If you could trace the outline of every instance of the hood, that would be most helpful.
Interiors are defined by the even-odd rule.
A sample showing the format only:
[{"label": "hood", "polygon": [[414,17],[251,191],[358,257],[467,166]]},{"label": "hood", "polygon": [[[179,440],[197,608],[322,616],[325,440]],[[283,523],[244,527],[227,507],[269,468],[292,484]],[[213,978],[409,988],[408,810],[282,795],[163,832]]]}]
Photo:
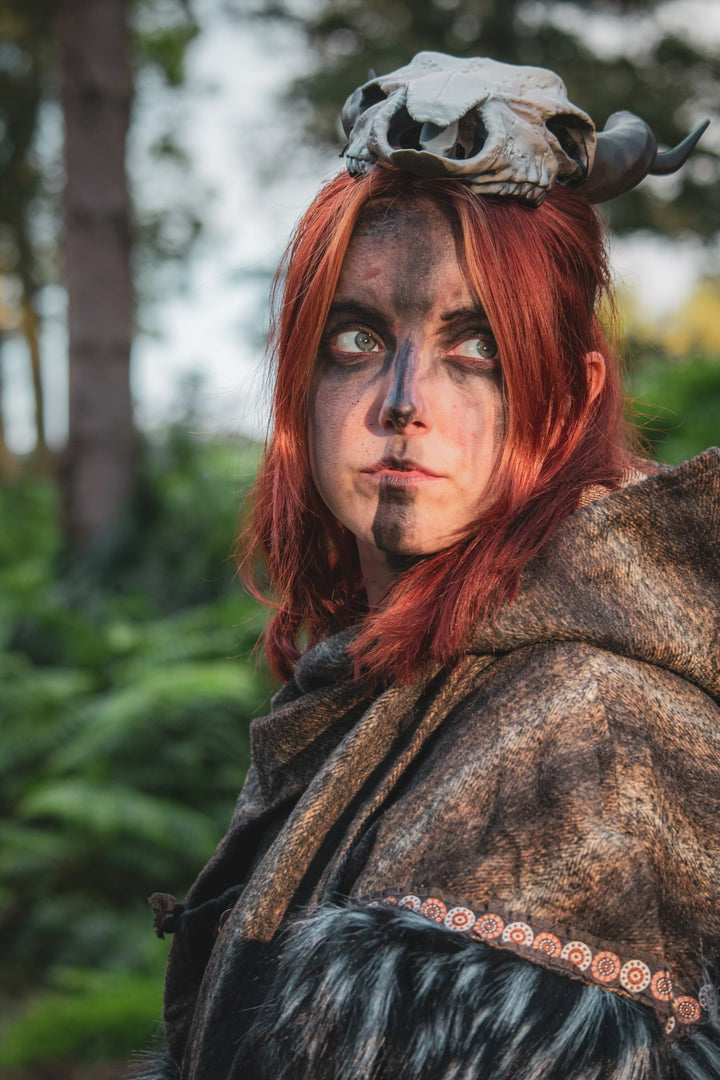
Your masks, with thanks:
[{"label": "hood", "polygon": [[522,572],[516,597],[491,623],[481,626],[470,649],[477,654],[500,653],[541,642],[580,641],[665,668],[698,685],[716,699],[720,698],[720,449],[712,448],[694,459],[596,499],[564,521]]}]

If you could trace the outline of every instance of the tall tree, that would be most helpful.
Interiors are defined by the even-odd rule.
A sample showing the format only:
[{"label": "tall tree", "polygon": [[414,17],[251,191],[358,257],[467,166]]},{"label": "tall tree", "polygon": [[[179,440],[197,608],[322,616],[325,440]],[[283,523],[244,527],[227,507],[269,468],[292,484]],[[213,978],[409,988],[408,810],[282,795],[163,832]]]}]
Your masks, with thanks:
[{"label": "tall tree", "polygon": [[[298,4],[296,0],[258,0],[258,10],[266,17],[289,20],[303,28],[315,62],[309,74],[294,85],[288,98],[310,118],[310,134],[323,141],[337,140],[338,106],[353,88],[366,80],[369,67],[380,73],[394,70],[423,48],[464,56],[487,55],[506,62],[550,67],[562,75],[572,101],[589,112],[599,126],[616,109],[631,109],[648,122],[663,145],[673,145],[686,135],[690,125],[707,116],[717,116],[720,97],[720,54],[710,45],[697,45],[686,30],[661,30],[657,16],[672,5],[666,0],[329,0],[319,0],[313,5]],[[619,231],[647,229],[673,236],[688,230],[709,238],[720,233],[720,161],[711,147],[718,144],[712,134],[705,138],[677,182],[679,190],[671,203],[656,196],[651,185],[643,185],[607,206],[612,226]],[[611,51],[595,48],[587,25],[595,16],[604,20],[605,29],[620,29],[623,45]]]},{"label": "tall tree", "polygon": [[[69,442],[60,467],[68,541],[82,547],[112,529],[134,485],[136,456],[129,383],[129,356],[133,322],[131,266],[142,270],[141,289],[158,279],[148,269],[185,255],[199,228],[186,175],[183,188],[152,207],[131,208],[125,166],[125,149],[135,73],[152,67],[172,91],[183,86],[185,48],[198,31],[188,0],[3,0],[0,10],[0,272],[8,309],[0,320],[0,335],[25,337],[36,402],[36,461],[45,457],[42,366],[40,361],[41,291],[48,281],[58,281],[53,237],[41,239],[36,224],[42,199],[45,217],[59,217],[58,196],[63,190],[63,284],[69,300]],[[53,172],[53,164],[38,158],[36,140],[42,109],[59,98],[64,120],[65,183],[47,182],[43,171]],[[186,174],[186,163],[172,131],[163,131],[146,153],[164,159],[164,179],[172,161]]]},{"label": "tall tree", "polygon": [[[43,255],[31,236],[31,220],[42,194],[43,185],[41,173],[32,157],[32,147],[42,95],[43,72],[46,68],[50,45],[48,26],[49,9],[45,0],[23,5],[16,0],[8,0],[0,12],[0,34],[5,41],[0,60],[0,271],[6,285],[6,294],[13,293],[14,301],[4,306],[0,326],[4,339],[18,333],[24,338],[29,359],[35,418],[35,465],[43,471],[48,465],[41,366],[39,296],[44,282]],[[3,441],[3,462],[0,474],[4,476],[13,471],[10,455]]]},{"label": "tall tree", "polygon": [[125,154],[132,93],[127,30],[127,0],[61,0],[56,20],[61,76],[61,99],[65,128],[65,167],[63,252],[68,298],[69,362],[69,438],[64,461],[64,508],[68,535],[75,544],[83,546],[108,529],[117,519],[131,492],[134,474],[136,443],[130,394],[129,369],[132,328],[132,292],[130,270],[130,209],[125,168]]}]

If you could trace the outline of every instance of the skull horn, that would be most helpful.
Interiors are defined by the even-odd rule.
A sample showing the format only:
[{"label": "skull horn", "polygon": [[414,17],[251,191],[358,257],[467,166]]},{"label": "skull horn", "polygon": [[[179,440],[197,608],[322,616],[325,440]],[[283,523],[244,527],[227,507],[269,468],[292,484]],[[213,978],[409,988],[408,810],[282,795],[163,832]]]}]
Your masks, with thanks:
[{"label": "skull horn", "polygon": [[708,125],[709,121],[704,122],[673,149],[658,154],[656,139],[648,125],[638,117],[628,111],[619,111],[610,116],[603,131],[598,133],[594,162],[587,180],[578,187],[593,204],[606,201],[634,187],[648,174],[666,175],[677,171],[685,161]]},{"label": "skull horn", "polygon": [[678,170],[684,163],[700,138],[711,122],[706,120],[699,125],[674,148],[657,154],[654,164],[650,171],[652,175],[668,175]]}]

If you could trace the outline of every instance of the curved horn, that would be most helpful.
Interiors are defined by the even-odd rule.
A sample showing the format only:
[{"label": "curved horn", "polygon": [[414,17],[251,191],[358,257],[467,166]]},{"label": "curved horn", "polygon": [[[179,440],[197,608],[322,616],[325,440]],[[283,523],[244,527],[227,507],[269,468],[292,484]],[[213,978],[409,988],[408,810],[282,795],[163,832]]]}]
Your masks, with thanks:
[{"label": "curved horn", "polygon": [[608,200],[630,189],[640,182],[653,166],[657,155],[657,143],[649,126],[638,117],[627,111],[618,111],[609,117],[602,132],[598,132],[593,165],[586,181],[577,187],[591,202],[598,203]]},{"label": "curved horn", "polygon": [[699,125],[675,147],[669,150],[658,153],[650,173],[654,175],[668,175],[678,170],[685,162],[700,138],[709,125],[711,120],[706,120]]},{"label": "curved horn", "polygon": [[710,122],[706,120],[673,149],[658,154],[656,140],[649,126],[638,117],[628,111],[619,111],[610,116],[602,132],[598,133],[594,162],[588,179],[578,187],[590,201],[596,203],[606,201],[634,187],[648,174],[665,175],[675,172],[682,166]]}]

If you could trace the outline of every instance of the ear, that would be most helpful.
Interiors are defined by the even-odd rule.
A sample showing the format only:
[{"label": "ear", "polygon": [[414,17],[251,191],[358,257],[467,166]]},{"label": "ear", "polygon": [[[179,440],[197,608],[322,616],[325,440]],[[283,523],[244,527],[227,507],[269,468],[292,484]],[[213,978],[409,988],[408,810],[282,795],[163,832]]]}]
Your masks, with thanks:
[{"label": "ear", "polygon": [[606,371],[606,366],[605,359],[601,353],[597,351],[593,351],[586,354],[584,358],[586,370],[586,376],[589,393],[589,405],[593,402],[601,392],[605,383]]},{"label": "ear", "polygon": [[[592,351],[585,354],[583,358],[585,366],[585,370],[588,389],[588,407],[592,404],[601,392],[605,383],[606,371],[606,364],[605,359],[599,351]],[[568,394],[565,400],[560,424],[550,442],[550,448],[554,448],[560,440],[562,431],[572,406],[572,399]]]}]

